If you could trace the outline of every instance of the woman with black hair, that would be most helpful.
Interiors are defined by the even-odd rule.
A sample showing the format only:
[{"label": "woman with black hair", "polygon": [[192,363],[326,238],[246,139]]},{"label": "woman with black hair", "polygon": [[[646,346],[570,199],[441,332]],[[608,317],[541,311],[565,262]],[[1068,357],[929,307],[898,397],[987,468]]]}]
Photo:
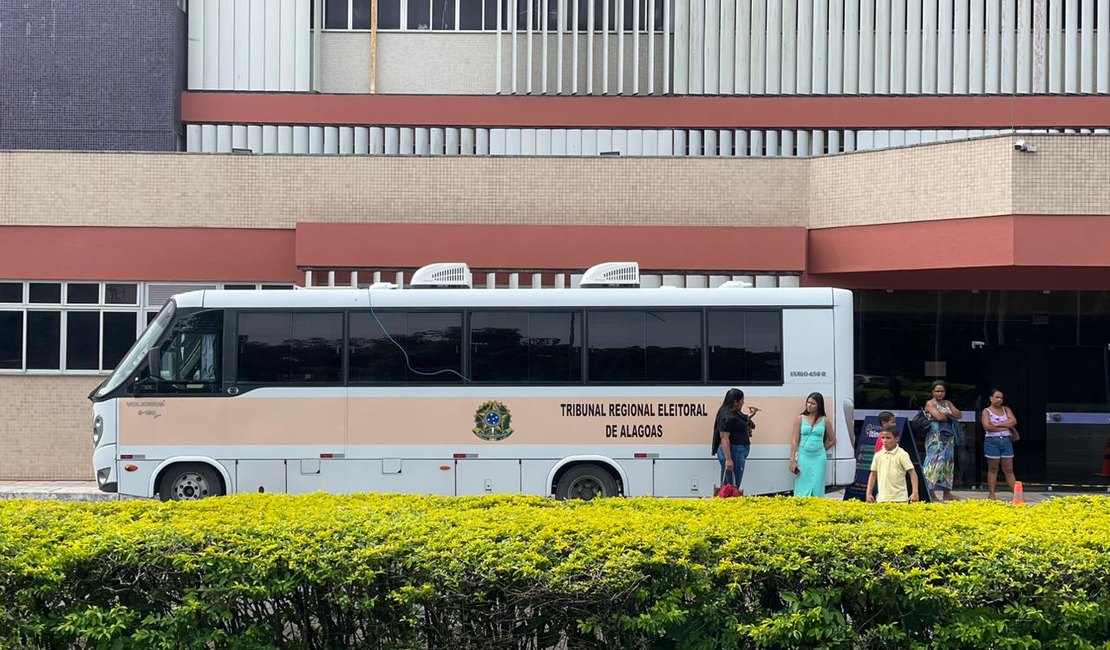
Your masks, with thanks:
[{"label": "woman with black hair", "polygon": [[832,424],[826,417],[823,395],[817,391],[806,397],[805,410],[796,418],[792,440],[789,470],[796,475],[794,492],[795,496],[814,496],[821,497],[825,495],[827,457],[825,453],[835,445],[835,434]]},{"label": "woman with black hair", "polygon": [[752,419],[761,409],[749,405],[747,416],[742,412],[744,407],[744,394],[742,390],[734,388],[727,391],[724,399],[715,419],[712,442],[712,453],[716,455],[721,465],[721,485],[727,481],[739,489],[750,448],[750,435],[755,426]]},{"label": "woman with black hair", "polygon": [[926,404],[925,409],[930,419],[930,430],[925,440],[926,458],[922,468],[933,503],[940,501],[938,490],[943,493],[945,501],[956,501],[961,500],[952,494],[954,471],[954,449],[958,432],[959,423],[962,413],[952,402],[946,399],[947,384],[940,379],[932,383],[932,398]]}]

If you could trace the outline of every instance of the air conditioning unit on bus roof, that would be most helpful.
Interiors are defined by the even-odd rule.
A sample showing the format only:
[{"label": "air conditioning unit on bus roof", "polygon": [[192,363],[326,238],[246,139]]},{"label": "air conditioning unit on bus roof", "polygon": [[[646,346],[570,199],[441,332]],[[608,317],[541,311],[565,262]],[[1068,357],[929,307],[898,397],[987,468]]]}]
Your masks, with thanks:
[{"label": "air conditioning unit on bus roof", "polygon": [[467,264],[460,262],[458,263],[435,263],[424,266],[414,272],[410,284],[411,288],[472,288],[472,274]]},{"label": "air conditioning unit on bus roof", "polygon": [[640,286],[639,275],[639,267],[637,262],[606,262],[591,267],[584,272],[579,285],[584,288],[601,287],[636,287]]}]

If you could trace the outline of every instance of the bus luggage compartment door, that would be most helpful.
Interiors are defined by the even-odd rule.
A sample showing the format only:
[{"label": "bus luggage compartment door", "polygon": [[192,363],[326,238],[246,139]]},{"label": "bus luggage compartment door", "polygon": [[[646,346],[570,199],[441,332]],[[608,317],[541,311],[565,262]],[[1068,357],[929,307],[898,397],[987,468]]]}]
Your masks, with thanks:
[{"label": "bus luggage compartment door", "polygon": [[236,492],[241,493],[283,493],[287,492],[286,475],[286,460],[238,460],[235,465],[236,477]]},{"label": "bus luggage compartment door", "polygon": [[506,494],[518,494],[521,490],[521,464],[519,460],[511,459],[497,460],[460,459],[456,461],[456,495]]},{"label": "bus luggage compartment door", "polygon": [[656,459],[654,468],[655,497],[711,497],[714,493],[714,487],[720,484],[720,465],[716,459]]}]

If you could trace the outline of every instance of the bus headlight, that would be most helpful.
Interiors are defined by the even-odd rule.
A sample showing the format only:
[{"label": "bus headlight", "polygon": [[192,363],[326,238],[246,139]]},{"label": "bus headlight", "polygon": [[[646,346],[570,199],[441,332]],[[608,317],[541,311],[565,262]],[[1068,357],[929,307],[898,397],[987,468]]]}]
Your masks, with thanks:
[{"label": "bus headlight", "polygon": [[104,425],[102,416],[98,415],[94,418],[93,431],[93,435],[94,447],[98,445],[102,437]]}]

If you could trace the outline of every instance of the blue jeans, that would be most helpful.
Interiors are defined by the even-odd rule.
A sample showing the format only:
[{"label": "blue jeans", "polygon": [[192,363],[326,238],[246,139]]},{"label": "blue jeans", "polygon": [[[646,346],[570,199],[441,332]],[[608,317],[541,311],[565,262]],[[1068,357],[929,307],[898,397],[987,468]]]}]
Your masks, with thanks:
[{"label": "blue jeans", "polygon": [[984,449],[986,458],[994,460],[1003,459],[1010,459],[1014,458],[1014,450],[1011,437],[1007,435],[1005,436],[987,436],[984,440]]},{"label": "blue jeans", "polygon": [[[747,458],[751,449],[750,445],[745,444],[735,445],[737,444],[729,445],[732,460],[734,465],[734,469],[731,473],[732,483],[735,487],[739,488],[742,480]],[[721,485],[724,485],[726,480],[725,458],[723,447],[718,448],[717,455],[721,468]]]}]

